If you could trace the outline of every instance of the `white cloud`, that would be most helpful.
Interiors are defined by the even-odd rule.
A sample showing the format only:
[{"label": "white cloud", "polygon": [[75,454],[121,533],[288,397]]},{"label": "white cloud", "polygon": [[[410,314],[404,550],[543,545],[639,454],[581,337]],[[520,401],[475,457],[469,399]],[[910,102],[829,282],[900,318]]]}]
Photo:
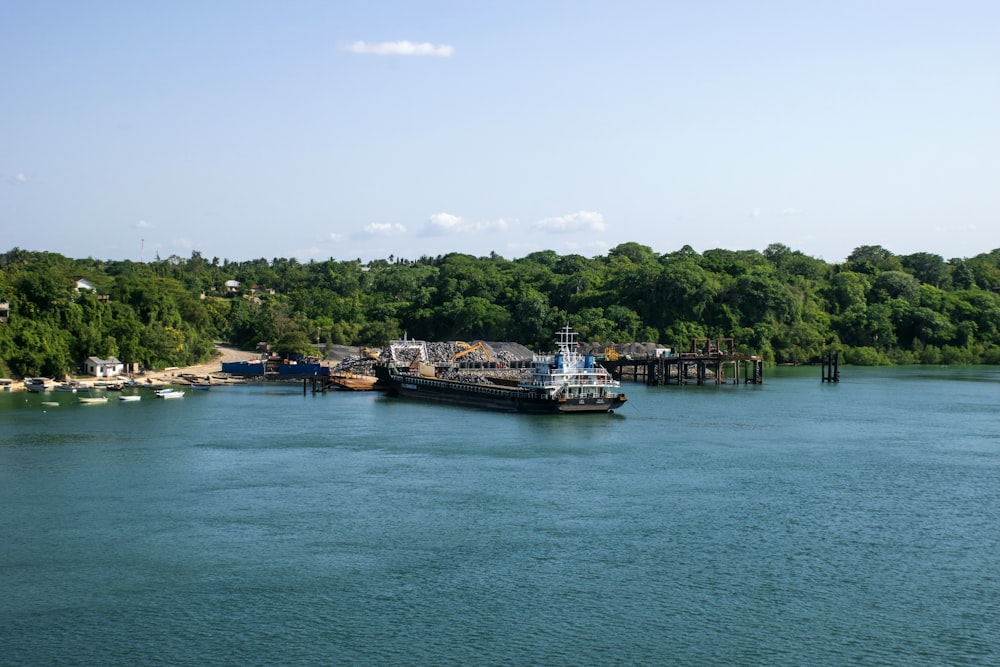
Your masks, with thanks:
[{"label": "white cloud", "polygon": [[601,232],[606,230],[607,226],[601,214],[593,211],[580,211],[567,215],[549,218],[538,221],[531,226],[536,229],[551,233]]},{"label": "white cloud", "polygon": [[750,214],[751,217],[756,218],[760,217],[762,214],[762,212],[760,208],[753,208]]},{"label": "white cloud", "polygon": [[9,184],[14,186],[21,185],[28,183],[30,180],[28,176],[21,172],[20,172],[12,176],[8,176],[6,179]]},{"label": "white cloud", "polygon": [[454,51],[452,46],[443,44],[437,45],[427,42],[420,43],[405,41],[370,43],[363,41],[356,41],[344,48],[351,53],[369,55],[425,56],[450,57]]},{"label": "white cloud", "polygon": [[976,230],[976,225],[969,223],[971,224],[964,224],[952,226],[937,226],[933,228],[935,232],[955,233],[972,232]]},{"label": "white cloud", "polygon": [[176,239],[172,240],[171,245],[176,248],[187,250],[192,249],[194,244],[190,239],[185,239]]},{"label": "white cloud", "polygon": [[790,216],[793,215],[797,215],[802,213],[802,209],[790,208],[786,208],[782,210],[782,215]]},{"label": "white cloud", "polygon": [[155,226],[153,224],[145,220],[140,220],[135,223],[134,227],[138,229],[151,229]]},{"label": "white cloud", "polygon": [[443,212],[430,216],[422,231],[423,235],[438,235],[448,233],[461,233],[495,231],[502,231],[507,229],[509,225],[508,221],[501,219],[494,221],[469,221],[459,216]]},{"label": "white cloud", "polygon": [[430,216],[428,223],[430,227],[440,230],[444,230],[451,231],[460,230],[464,222],[462,217],[446,213],[438,213]]},{"label": "white cloud", "polygon": [[337,242],[345,240],[345,237],[341,234],[332,231],[329,235],[329,240]]},{"label": "white cloud", "polygon": [[406,232],[406,228],[402,225],[393,223],[370,223],[364,227],[364,233],[374,236],[386,236],[404,233]]}]

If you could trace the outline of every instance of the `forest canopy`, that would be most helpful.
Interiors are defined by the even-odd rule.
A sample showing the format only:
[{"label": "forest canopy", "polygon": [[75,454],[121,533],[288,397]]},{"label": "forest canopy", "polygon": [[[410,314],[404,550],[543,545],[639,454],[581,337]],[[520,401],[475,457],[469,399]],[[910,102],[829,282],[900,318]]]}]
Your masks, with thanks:
[{"label": "forest canopy", "polygon": [[58,254],[14,249],[0,255],[0,344],[0,371],[4,376],[59,375],[76,371],[88,356],[111,357],[146,368],[189,365],[210,359],[216,340],[252,350],[260,340],[298,350],[314,343],[380,346],[404,335],[421,339],[516,341],[538,350],[551,349],[554,331],[569,322],[584,341],[603,343],[650,342],[686,350],[695,337],[732,337],[740,351],[762,354],[768,363],[809,363],[829,351],[839,351],[847,364],[1000,364],[1000,249],[964,259],[946,259],[928,252],[899,256],[880,246],[858,246],[843,263],[830,264],[777,243],[762,251],[714,249],[699,253],[687,246],[665,255],[629,241],[596,258],[541,250],[519,259],[455,253],[410,259],[300,261],[283,258],[234,261],[203,258],[200,252],[147,262],[71,259]]}]

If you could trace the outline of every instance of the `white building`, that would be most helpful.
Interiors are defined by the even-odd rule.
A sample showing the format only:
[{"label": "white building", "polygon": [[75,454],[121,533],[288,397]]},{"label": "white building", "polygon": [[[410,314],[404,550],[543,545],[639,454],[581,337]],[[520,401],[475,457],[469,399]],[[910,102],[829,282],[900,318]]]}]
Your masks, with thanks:
[{"label": "white building", "polygon": [[87,375],[92,375],[99,378],[108,378],[118,376],[122,374],[124,369],[124,364],[115,357],[111,357],[107,359],[102,359],[95,356],[90,356],[84,363],[84,370]]}]

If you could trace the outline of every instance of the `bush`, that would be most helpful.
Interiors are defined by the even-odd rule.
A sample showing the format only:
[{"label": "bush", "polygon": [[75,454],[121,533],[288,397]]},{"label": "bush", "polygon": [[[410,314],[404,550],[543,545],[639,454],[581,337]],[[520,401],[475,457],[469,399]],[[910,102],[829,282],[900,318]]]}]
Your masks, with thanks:
[{"label": "bush", "polygon": [[911,365],[920,363],[919,357],[914,351],[901,349],[897,349],[889,350],[888,356],[892,364],[901,365]]},{"label": "bush", "polygon": [[986,349],[981,358],[981,363],[993,365],[1000,365],[1000,346],[991,346]]},{"label": "bush", "polygon": [[871,366],[890,365],[891,363],[887,355],[871,347],[846,347],[844,351],[845,364],[863,366]]},{"label": "bush", "polygon": [[960,365],[973,363],[972,353],[968,348],[945,345],[942,349],[942,363],[952,365]]},{"label": "bush", "polygon": [[942,357],[941,350],[937,347],[933,345],[926,345],[920,353],[920,362],[924,364],[939,365],[942,363]]}]

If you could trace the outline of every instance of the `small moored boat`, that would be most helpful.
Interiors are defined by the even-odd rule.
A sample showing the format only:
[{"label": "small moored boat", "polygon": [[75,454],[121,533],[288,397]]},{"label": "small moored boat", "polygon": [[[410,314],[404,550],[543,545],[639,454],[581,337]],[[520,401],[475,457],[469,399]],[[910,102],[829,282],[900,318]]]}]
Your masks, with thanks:
[{"label": "small moored boat", "polygon": [[159,390],[155,392],[156,397],[164,399],[183,398],[185,391],[178,391],[171,389],[165,389],[163,390]]},{"label": "small moored boat", "polygon": [[107,403],[108,399],[106,396],[96,397],[79,397],[78,399],[81,404],[102,404]]},{"label": "small moored boat", "polygon": [[141,400],[141,396],[137,395],[123,395],[125,394],[119,396],[119,401],[133,402]]},{"label": "small moored boat", "polygon": [[29,378],[24,378],[24,386],[27,391],[34,393],[39,393],[51,390],[54,385],[54,380],[47,378]]}]

